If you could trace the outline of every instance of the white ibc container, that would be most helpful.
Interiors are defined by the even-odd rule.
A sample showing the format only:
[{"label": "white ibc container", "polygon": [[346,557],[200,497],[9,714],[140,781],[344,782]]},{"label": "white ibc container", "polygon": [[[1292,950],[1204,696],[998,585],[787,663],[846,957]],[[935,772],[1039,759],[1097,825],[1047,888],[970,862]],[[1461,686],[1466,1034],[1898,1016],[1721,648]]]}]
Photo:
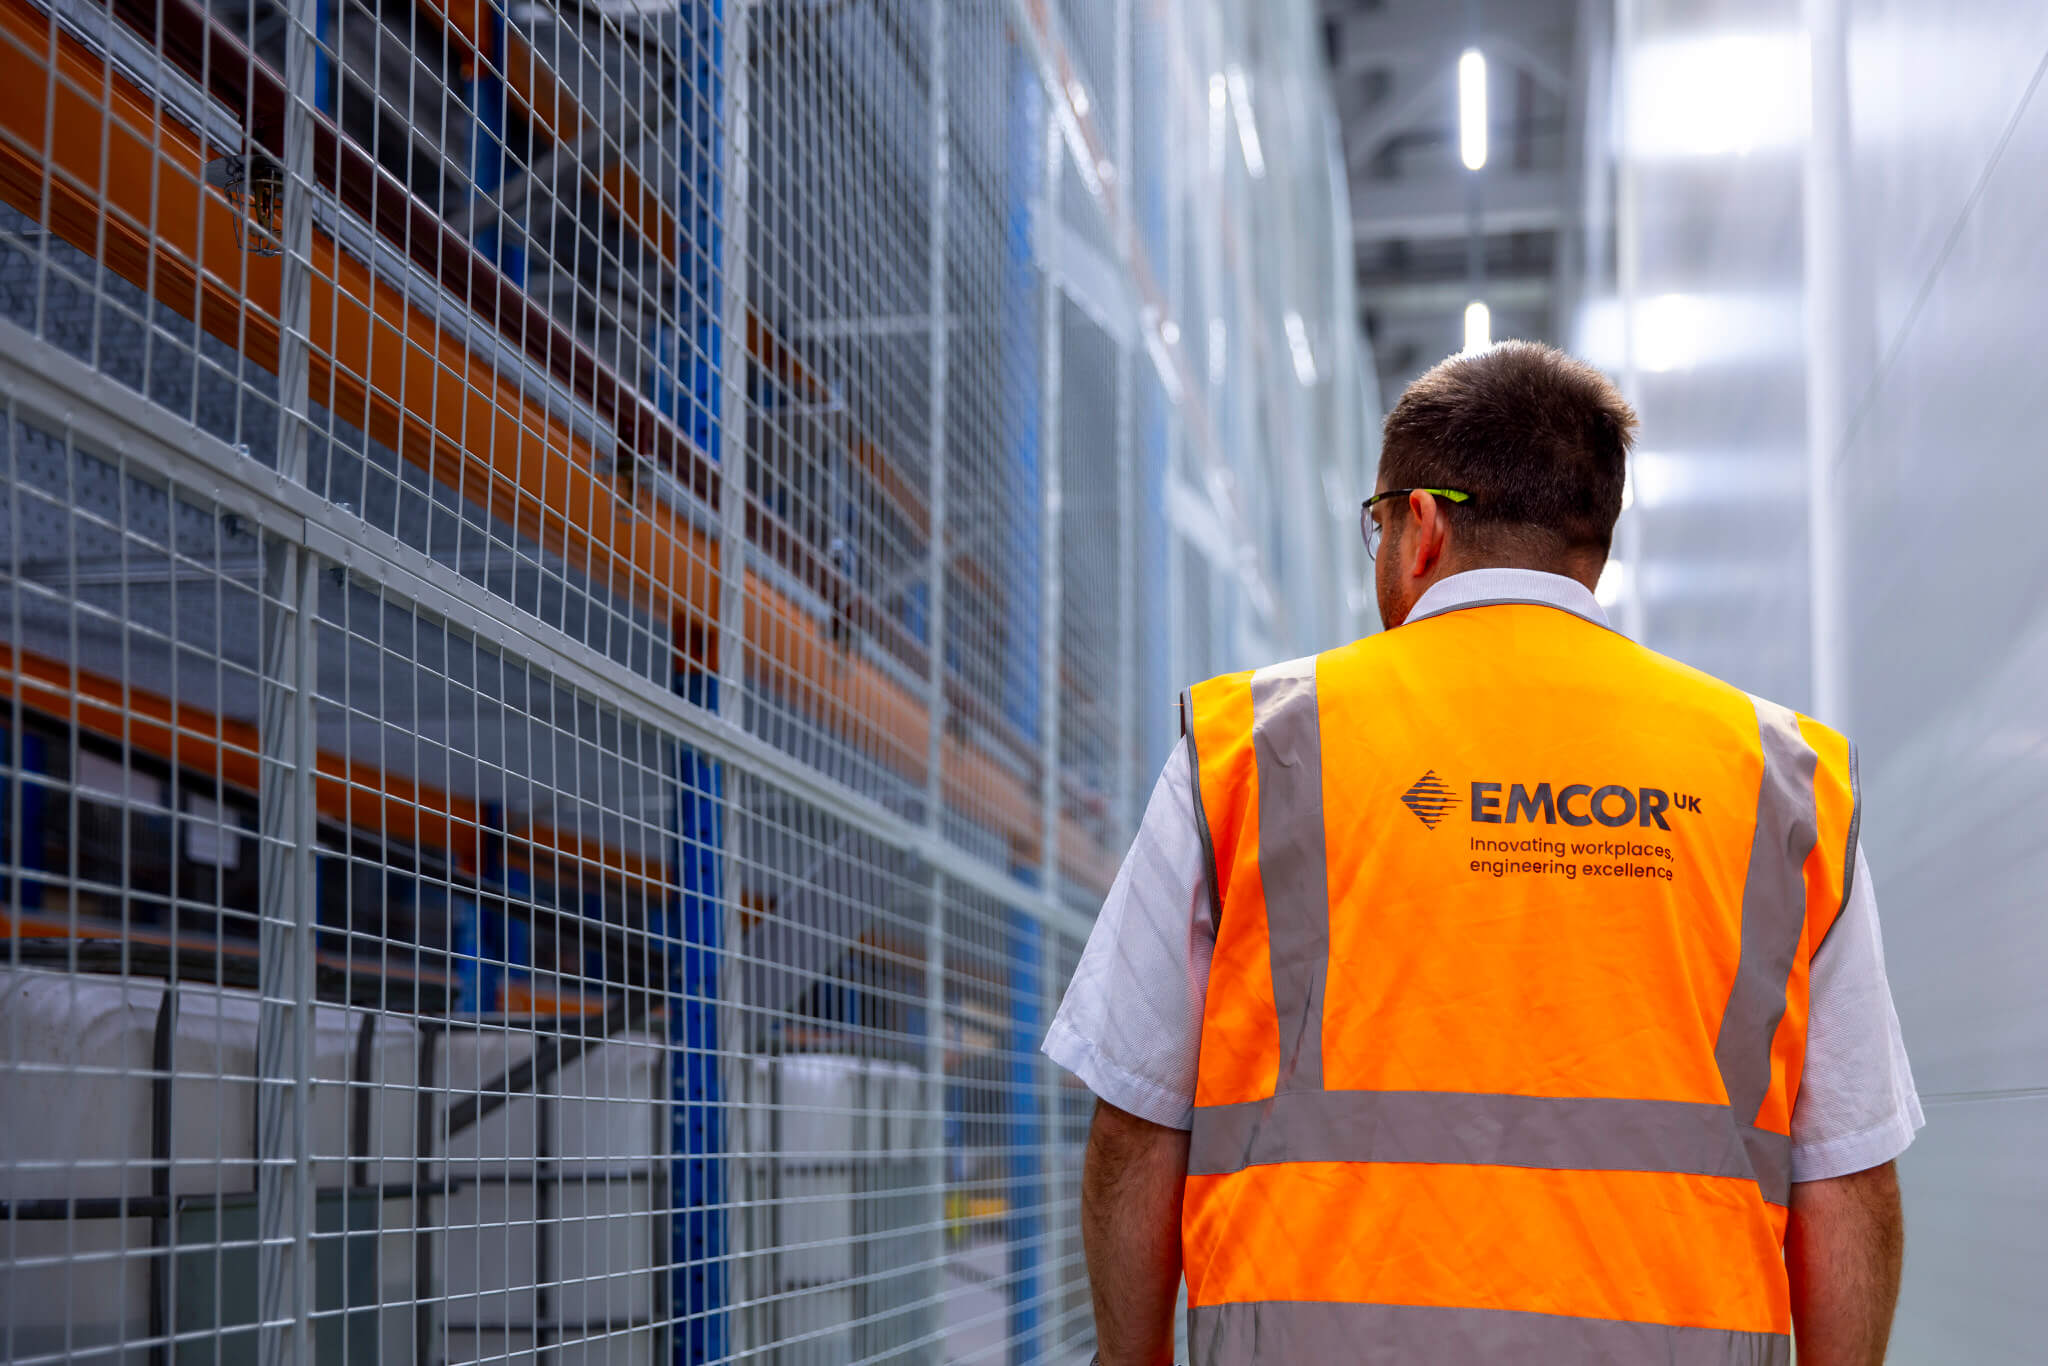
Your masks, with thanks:
[{"label": "white ibc container", "polygon": [[[559,1176],[555,1194],[557,1295],[555,1317],[565,1324],[587,1324],[592,1335],[651,1319],[656,1310],[654,1268],[669,1260],[653,1210],[665,1182],[670,1055],[664,1042],[647,1035],[623,1035],[585,1053],[559,1071],[550,1108],[554,1163]],[[618,1339],[618,1351],[627,1351],[625,1339]]]},{"label": "white ibc container", "polygon": [[[926,1077],[907,1064],[828,1054],[791,1054],[747,1063],[738,1133],[741,1160],[752,1171],[748,1200],[776,1202],[773,1220],[756,1217],[744,1221],[744,1265],[767,1267],[765,1282],[750,1288],[764,1306],[747,1317],[753,1339],[785,1343],[773,1356],[779,1366],[806,1366],[859,1359],[879,1348],[868,1325],[887,1315],[904,1286],[885,1275],[893,1266],[939,1257],[939,1230],[890,1236],[887,1193],[925,1180],[920,1153],[937,1131],[926,1113]],[[887,1246],[889,1266],[874,1265],[876,1251]]]},{"label": "white ibc container", "polygon": [[[157,1027],[165,984],[37,969],[0,970],[0,1090],[0,1198],[15,1201],[152,1196]],[[151,1250],[159,1224],[149,1218],[13,1219],[0,1308],[17,1353],[75,1350],[148,1336]],[[180,983],[171,1053],[169,1190],[174,1196],[217,1197],[245,1207],[255,1190],[258,998],[252,992]],[[350,1181],[351,1077],[357,1064],[362,1012],[326,1005],[315,1010],[310,1142],[316,1186],[333,1189]],[[379,1087],[367,1094],[371,1149],[408,1173],[412,1146],[411,1106],[389,1101],[409,1091],[416,1037],[405,1021],[379,1018],[368,1039],[370,1079],[387,1078],[395,1093]],[[382,1298],[398,1301],[409,1292],[409,1251],[386,1238]],[[201,1213],[195,1222],[212,1227],[212,1215]],[[179,1222],[194,1221],[195,1200]]]},{"label": "white ibc container", "polygon": [[440,1311],[451,1362],[526,1350],[539,1307],[536,1286],[538,1246],[532,1229],[535,1209],[533,1185],[509,1183],[507,1177],[532,1177],[538,1167],[540,1112],[529,1097],[513,1097],[462,1130],[447,1133],[447,1112],[495,1082],[532,1057],[537,1039],[529,1029],[487,1024],[452,1026],[436,1043],[431,1076],[435,1113],[429,1132],[431,1173],[456,1184],[450,1196],[430,1201],[429,1224],[437,1229]]},{"label": "white ibc container", "polygon": [[433,1076],[437,1115],[432,1134],[446,1149],[431,1169],[457,1185],[452,1194],[433,1202],[442,1271],[442,1320],[449,1363],[527,1357],[544,1345],[588,1362],[640,1362],[649,1354],[646,1325],[656,1311],[656,1267],[666,1261],[654,1208],[666,1164],[667,1054],[664,1042],[641,1032],[599,1041],[461,1130],[447,1132],[447,1114],[465,1101],[503,1091],[506,1074],[535,1059],[536,1048],[555,1036],[525,1026],[484,1023],[449,1029],[438,1048]]}]

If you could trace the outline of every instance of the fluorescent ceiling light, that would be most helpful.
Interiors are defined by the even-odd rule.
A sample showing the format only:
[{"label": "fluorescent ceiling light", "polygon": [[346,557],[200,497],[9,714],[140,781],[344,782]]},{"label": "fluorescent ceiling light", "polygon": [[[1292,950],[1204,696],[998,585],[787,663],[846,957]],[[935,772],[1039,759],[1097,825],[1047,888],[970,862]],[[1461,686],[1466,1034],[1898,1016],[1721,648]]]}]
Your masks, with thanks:
[{"label": "fluorescent ceiling light", "polygon": [[1221,178],[1225,167],[1225,149],[1226,125],[1229,118],[1227,84],[1225,74],[1218,72],[1211,76],[1209,84],[1209,110],[1207,151],[1210,174]]},{"label": "fluorescent ceiling light", "polygon": [[1473,301],[1467,305],[1464,316],[1464,339],[1463,354],[1471,354],[1485,349],[1491,345],[1490,326],[1490,310],[1483,301]]},{"label": "fluorescent ceiling light", "polygon": [[1297,311],[1290,309],[1284,314],[1284,325],[1297,379],[1303,387],[1312,387],[1318,382],[1318,374],[1303,319]]},{"label": "fluorescent ceiling light", "polygon": [[1181,402],[1182,392],[1178,367],[1159,328],[1148,325],[1140,329],[1147,349],[1162,385],[1170,401],[1177,403]]},{"label": "fluorescent ceiling light", "polygon": [[1228,88],[1235,114],[1243,153],[1248,171],[1254,179],[1264,178],[1266,166],[1248,92],[1248,84],[1241,66],[1232,63],[1227,69]]},{"label": "fluorescent ceiling light", "polygon": [[1475,171],[1485,167],[1488,155],[1487,65],[1484,55],[1476,49],[1468,49],[1461,56],[1458,63],[1461,154],[1465,167]]}]

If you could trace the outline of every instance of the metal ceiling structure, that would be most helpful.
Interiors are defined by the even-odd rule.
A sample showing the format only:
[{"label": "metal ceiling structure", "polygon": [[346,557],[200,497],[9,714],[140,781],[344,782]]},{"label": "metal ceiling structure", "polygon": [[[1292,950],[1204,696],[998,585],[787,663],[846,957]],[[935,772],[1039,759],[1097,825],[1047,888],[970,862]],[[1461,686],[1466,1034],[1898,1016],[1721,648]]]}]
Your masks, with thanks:
[{"label": "metal ceiling structure", "polygon": [[[1324,32],[1347,163],[1362,327],[1371,339],[1382,391],[1390,401],[1414,376],[1462,344],[1464,307],[1478,299],[1492,310],[1492,336],[1561,340],[1569,333],[1578,274],[1586,115],[1585,38],[1601,26],[1583,0],[1321,0]],[[1462,52],[1476,47],[1487,58],[1489,157],[1477,172],[1460,163],[1457,65]]]}]

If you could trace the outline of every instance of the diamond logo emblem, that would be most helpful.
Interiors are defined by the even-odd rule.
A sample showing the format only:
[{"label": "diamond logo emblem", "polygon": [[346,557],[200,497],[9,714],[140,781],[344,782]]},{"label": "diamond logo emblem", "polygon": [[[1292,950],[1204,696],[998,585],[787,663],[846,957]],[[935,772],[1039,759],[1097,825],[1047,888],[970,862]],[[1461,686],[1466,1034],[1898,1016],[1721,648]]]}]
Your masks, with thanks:
[{"label": "diamond logo emblem", "polygon": [[1401,800],[1426,827],[1433,830],[1453,803],[1452,793],[1431,769],[1401,796]]}]

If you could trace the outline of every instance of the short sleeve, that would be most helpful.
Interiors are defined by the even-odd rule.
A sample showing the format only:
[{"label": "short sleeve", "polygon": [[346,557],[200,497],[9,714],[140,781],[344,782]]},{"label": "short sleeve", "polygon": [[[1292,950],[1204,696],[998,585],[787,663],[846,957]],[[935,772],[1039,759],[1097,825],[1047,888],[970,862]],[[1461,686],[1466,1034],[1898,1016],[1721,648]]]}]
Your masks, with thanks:
[{"label": "short sleeve", "polygon": [[1792,1181],[1811,1181],[1846,1175],[1890,1162],[1907,1148],[1924,1121],[1886,974],[1873,880],[1859,846],[1849,901],[1812,959],[1807,1054],[1792,1117]]},{"label": "short sleeve", "polygon": [[1156,1124],[1190,1129],[1203,1005],[1214,941],[1203,852],[1193,808],[1191,768],[1184,745],[1176,745],[1152,793],[1136,836],[1103,905],[1060,1008],[1049,1028],[1042,1051],[1108,1103]]}]

